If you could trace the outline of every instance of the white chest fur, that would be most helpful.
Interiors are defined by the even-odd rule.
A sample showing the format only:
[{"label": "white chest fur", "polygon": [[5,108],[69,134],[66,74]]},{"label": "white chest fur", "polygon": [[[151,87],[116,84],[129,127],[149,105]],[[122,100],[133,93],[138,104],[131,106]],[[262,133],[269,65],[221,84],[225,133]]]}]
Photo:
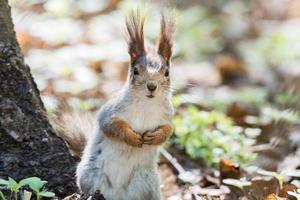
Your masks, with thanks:
[{"label": "white chest fur", "polygon": [[135,103],[131,105],[123,112],[120,115],[121,118],[128,122],[132,129],[138,133],[142,134],[147,131],[151,131],[155,129],[159,126],[170,122],[170,119],[168,119],[168,113],[167,106],[160,102],[155,99],[147,99],[143,101],[138,101]]},{"label": "white chest fur", "polygon": [[[119,143],[113,144],[115,148],[107,148],[106,153],[111,152],[115,159],[111,159],[107,164],[107,170],[106,172],[109,176],[114,184],[120,187],[127,183],[132,175],[132,172],[143,166],[147,168],[151,168],[155,169],[156,163],[157,151],[160,146],[151,146],[145,145],[141,148],[137,148],[131,147],[125,144],[121,145]],[[169,123],[167,112],[167,107],[158,102],[150,101],[151,100],[140,102],[136,102],[130,105],[122,112],[117,115],[128,123],[133,130],[140,134],[142,134],[147,131],[155,130],[158,126]],[[120,170],[119,166],[126,166],[127,167]]]}]

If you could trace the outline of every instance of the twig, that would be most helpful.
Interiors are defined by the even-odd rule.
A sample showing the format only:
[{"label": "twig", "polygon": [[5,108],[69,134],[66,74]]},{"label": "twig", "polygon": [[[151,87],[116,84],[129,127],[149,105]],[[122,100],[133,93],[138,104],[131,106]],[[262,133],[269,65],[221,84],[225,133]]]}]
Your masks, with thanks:
[{"label": "twig", "polygon": [[165,157],[174,168],[178,173],[179,174],[185,173],[186,172],[183,167],[179,164],[176,158],[174,157],[168,152],[164,149],[160,149],[162,150],[160,151],[163,156],[164,157]]},{"label": "twig", "polygon": [[247,147],[246,150],[248,151],[255,152],[259,152],[273,149],[274,148],[273,145],[269,144],[271,143],[265,143],[267,144],[263,144]]}]

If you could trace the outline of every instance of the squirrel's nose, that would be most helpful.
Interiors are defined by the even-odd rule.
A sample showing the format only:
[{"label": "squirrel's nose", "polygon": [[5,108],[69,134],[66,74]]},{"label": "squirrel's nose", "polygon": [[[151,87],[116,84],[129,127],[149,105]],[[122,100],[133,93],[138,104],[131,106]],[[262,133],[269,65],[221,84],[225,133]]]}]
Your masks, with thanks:
[{"label": "squirrel's nose", "polygon": [[154,92],[157,88],[157,85],[156,85],[152,83],[148,83],[147,86],[147,87],[150,92]]}]

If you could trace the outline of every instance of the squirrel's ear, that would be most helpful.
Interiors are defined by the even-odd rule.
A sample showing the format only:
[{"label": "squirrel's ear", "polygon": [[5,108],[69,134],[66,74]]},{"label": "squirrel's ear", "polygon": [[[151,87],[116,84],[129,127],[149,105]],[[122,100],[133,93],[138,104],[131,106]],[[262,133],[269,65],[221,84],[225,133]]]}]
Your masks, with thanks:
[{"label": "squirrel's ear", "polygon": [[161,19],[161,26],[160,35],[158,40],[157,49],[158,53],[166,60],[167,64],[169,64],[172,54],[173,41],[173,37],[175,30],[175,21],[173,17],[173,15],[169,16],[167,20],[162,12]]},{"label": "squirrel's ear", "polygon": [[140,16],[140,12],[138,10],[135,12],[132,11],[130,15],[127,17],[126,22],[127,38],[128,48],[128,52],[131,58],[131,63],[134,63],[139,56],[145,53],[144,40],[144,34],[143,30],[144,22],[144,17]]}]

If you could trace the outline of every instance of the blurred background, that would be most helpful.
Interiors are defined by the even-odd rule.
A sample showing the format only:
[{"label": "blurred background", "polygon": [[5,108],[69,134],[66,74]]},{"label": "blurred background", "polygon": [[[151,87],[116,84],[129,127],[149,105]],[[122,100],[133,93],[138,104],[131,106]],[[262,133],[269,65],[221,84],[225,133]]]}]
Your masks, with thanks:
[{"label": "blurred background", "polygon": [[[10,0],[17,38],[40,91],[44,103],[50,115],[58,110],[66,109],[79,110],[83,112],[94,112],[123,85],[127,75],[129,57],[127,53],[124,24],[126,14],[132,9],[141,7],[146,16],[145,29],[146,38],[151,42],[155,42],[159,32],[159,19],[161,10],[175,10],[177,26],[171,76],[172,80],[173,102],[176,108],[176,115],[174,119],[175,133],[167,145],[160,162],[160,171],[163,181],[162,194],[170,199],[189,199],[197,194],[214,196],[211,192],[217,192],[216,196],[221,196],[227,192],[220,186],[224,178],[237,178],[245,176],[239,166],[245,170],[252,166],[280,172],[287,169],[295,170],[300,167],[300,117],[300,0],[205,0],[165,1],[97,0]],[[300,187],[300,180],[291,175],[286,181]],[[226,183],[235,187],[238,183]]]}]

